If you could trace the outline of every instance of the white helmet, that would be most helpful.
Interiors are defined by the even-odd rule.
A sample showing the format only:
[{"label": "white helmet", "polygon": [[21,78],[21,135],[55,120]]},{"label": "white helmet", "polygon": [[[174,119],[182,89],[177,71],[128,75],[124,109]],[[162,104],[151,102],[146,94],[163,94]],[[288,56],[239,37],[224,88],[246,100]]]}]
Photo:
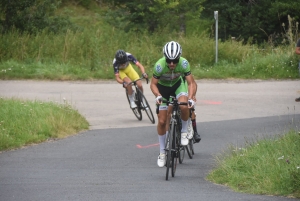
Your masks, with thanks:
[{"label": "white helmet", "polygon": [[179,43],[178,43],[174,41],[171,41],[169,42],[164,46],[163,51],[164,56],[168,59],[172,60],[176,59],[180,57],[182,53],[182,49]]}]

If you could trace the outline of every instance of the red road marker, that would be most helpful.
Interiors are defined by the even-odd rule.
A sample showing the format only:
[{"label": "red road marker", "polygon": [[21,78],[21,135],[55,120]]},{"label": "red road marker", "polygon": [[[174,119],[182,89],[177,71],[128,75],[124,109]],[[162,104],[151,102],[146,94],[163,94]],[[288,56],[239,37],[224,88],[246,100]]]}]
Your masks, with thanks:
[{"label": "red road marker", "polygon": [[152,144],[143,146],[138,144],[137,143],[136,147],[142,149],[143,148],[147,148],[157,146],[160,144],[158,143],[156,144]]},{"label": "red road marker", "polygon": [[220,101],[216,101],[204,100],[200,100],[201,103],[213,105],[218,105],[223,103]]}]

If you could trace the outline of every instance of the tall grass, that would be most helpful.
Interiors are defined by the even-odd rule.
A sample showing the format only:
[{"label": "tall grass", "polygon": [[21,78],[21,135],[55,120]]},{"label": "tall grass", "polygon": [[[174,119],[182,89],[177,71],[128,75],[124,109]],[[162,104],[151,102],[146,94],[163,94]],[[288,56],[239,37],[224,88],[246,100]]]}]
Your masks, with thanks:
[{"label": "tall grass", "polygon": [[132,32],[126,33],[111,26],[105,23],[105,19],[101,15],[80,10],[70,7],[63,10],[62,13],[72,16],[74,22],[85,28],[80,31],[75,32],[69,31],[63,34],[50,34],[45,31],[36,35],[22,34],[15,30],[0,36],[0,79],[55,79],[59,80],[74,79],[79,79],[83,80],[92,79],[114,79],[112,64],[112,60],[117,49],[124,49],[136,56],[139,61],[146,67],[146,71],[151,75],[153,66],[158,59],[162,56],[162,47],[168,41],[173,40],[177,41],[182,45],[183,51],[183,57],[187,58],[191,64],[192,72],[196,78],[226,78],[231,77],[253,79],[266,79],[273,78],[278,79],[295,78],[299,77],[296,63],[298,59],[294,52],[294,47],[288,45],[275,48],[266,46],[263,50],[256,45],[250,44],[245,45],[237,41],[227,41],[223,42],[219,41],[218,56],[219,63],[215,64],[215,40],[204,33],[191,32],[186,36],[163,29],[155,33],[140,33]]},{"label": "tall grass", "polygon": [[13,99],[8,99],[0,98],[0,151],[14,148],[18,148],[29,144],[42,142],[48,139],[60,138],[77,133],[82,130],[88,129],[89,124],[83,116],[82,116],[66,102],[63,104],[58,104],[51,102],[28,101]]},{"label": "tall grass", "polygon": [[245,148],[239,148],[231,145],[223,154],[216,156],[217,167],[207,177],[209,180],[217,183],[226,185],[237,191],[258,194],[276,195],[287,196],[291,196],[300,198],[300,145],[300,136],[298,132],[294,131],[287,132],[287,134],[273,138],[260,139],[252,141],[248,141]]}]

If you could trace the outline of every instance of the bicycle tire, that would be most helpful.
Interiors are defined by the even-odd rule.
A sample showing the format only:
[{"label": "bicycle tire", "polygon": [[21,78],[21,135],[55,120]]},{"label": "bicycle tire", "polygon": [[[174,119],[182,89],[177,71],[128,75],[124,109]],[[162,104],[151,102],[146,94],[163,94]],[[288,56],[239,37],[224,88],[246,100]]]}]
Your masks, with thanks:
[{"label": "bicycle tire", "polygon": [[[140,95],[140,99],[137,100],[140,100],[140,104],[142,109],[143,110],[145,111],[148,117],[152,124],[153,123],[154,125],[155,121],[155,120],[150,106],[146,98],[143,93],[142,93],[140,89],[137,88],[137,91],[140,91],[138,92]],[[143,104],[145,103],[146,105]],[[149,109],[146,109],[147,108]]]},{"label": "bicycle tire", "polygon": [[[141,110],[137,104],[138,107],[134,108],[132,108],[130,107],[130,108],[133,112],[137,119],[141,121],[142,119],[142,115]],[[128,91],[126,89],[126,95],[129,105],[130,106],[130,100],[128,95]]]},{"label": "bicycle tire", "polygon": [[[194,158],[193,157],[192,149],[193,147],[193,139],[194,138],[190,139],[188,145],[186,147],[187,152],[190,159]],[[188,122],[188,132],[192,132],[192,136],[194,133],[191,120],[189,117]]]},{"label": "bicycle tire", "polygon": [[171,167],[170,168],[172,156],[172,148],[170,142],[172,142],[172,137],[173,137],[170,131],[166,140],[166,154],[165,152],[166,156],[165,155],[166,159],[166,180],[168,180],[169,174],[169,170]]},{"label": "bicycle tire", "polygon": [[176,140],[177,146],[177,147],[179,163],[182,164],[184,159],[185,151],[185,150],[184,146],[181,146],[181,125],[182,127],[181,123],[180,112],[178,112],[176,118],[177,125],[176,126],[176,132],[177,130],[176,136],[177,142]]},{"label": "bicycle tire", "polygon": [[179,146],[179,152],[178,150],[179,156],[179,163],[182,164],[184,159],[185,152],[185,148],[183,146]]},{"label": "bicycle tire", "polygon": [[194,158],[193,157],[193,139],[191,139],[186,147],[187,152],[190,159]]},{"label": "bicycle tire", "polygon": [[191,140],[190,148],[192,153],[193,156],[194,154],[194,146],[193,145],[195,142],[193,137]]},{"label": "bicycle tire", "polygon": [[176,140],[178,153],[179,163],[181,164],[183,163],[185,152],[185,147],[183,146],[181,146],[181,123],[178,122],[178,121],[182,121],[181,120],[179,117],[177,120],[177,127],[176,125],[177,130],[176,128],[177,131],[176,136],[177,142]]},{"label": "bicycle tire", "polygon": [[171,163],[172,167],[171,165],[172,172],[170,173],[172,173],[172,177],[176,176],[175,175],[177,164],[178,157],[179,151],[178,153],[177,141],[176,143],[177,139],[176,135],[177,133],[177,127],[174,123],[173,127],[172,142],[172,151],[171,155],[172,159],[171,157],[172,165]]}]

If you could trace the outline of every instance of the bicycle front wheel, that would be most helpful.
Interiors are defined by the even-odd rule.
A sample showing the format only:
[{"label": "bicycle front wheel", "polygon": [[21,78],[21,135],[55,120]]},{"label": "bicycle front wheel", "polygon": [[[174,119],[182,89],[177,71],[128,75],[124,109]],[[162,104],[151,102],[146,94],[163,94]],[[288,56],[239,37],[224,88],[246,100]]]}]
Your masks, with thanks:
[{"label": "bicycle front wheel", "polygon": [[179,149],[177,145],[176,131],[177,133],[176,128],[177,126],[172,123],[172,127],[171,131],[172,137],[172,154],[171,152],[172,159],[171,157],[172,164],[171,169],[172,167],[172,177],[176,176],[175,175],[177,164],[178,157],[179,153]]},{"label": "bicycle front wheel", "polygon": [[166,157],[165,155],[166,159],[166,180],[168,180],[169,175],[169,171],[171,167],[172,153],[172,137],[173,137],[171,133],[169,131],[169,133],[166,140],[165,150],[166,152],[165,151]]},{"label": "bicycle front wheel", "polygon": [[141,101],[140,106],[141,104],[141,109],[145,111],[150,121],[154,124],[155,122],[155,120],[150,106],[146,98],[142,92],[141,93],[140,89],[136,89],[139,91],[140,98],[139,100]]},{"label": "bicycle front wheel", "polygon": [[[132,110],[137,119],[141,121],[142,120],[142,116],[141,109],[139,107],[133,108],[130,107],[130,109]],[[130,101],[127,89],[126,91],[126,95],[129,105],[130,106]]]},{"label": "bicycle front wheel", "polygon": [[193,155],[194,155],[194,146],[192,145],[196,142],[195,141],[193,137],[190,141],[191,141],[190,148]]}]

